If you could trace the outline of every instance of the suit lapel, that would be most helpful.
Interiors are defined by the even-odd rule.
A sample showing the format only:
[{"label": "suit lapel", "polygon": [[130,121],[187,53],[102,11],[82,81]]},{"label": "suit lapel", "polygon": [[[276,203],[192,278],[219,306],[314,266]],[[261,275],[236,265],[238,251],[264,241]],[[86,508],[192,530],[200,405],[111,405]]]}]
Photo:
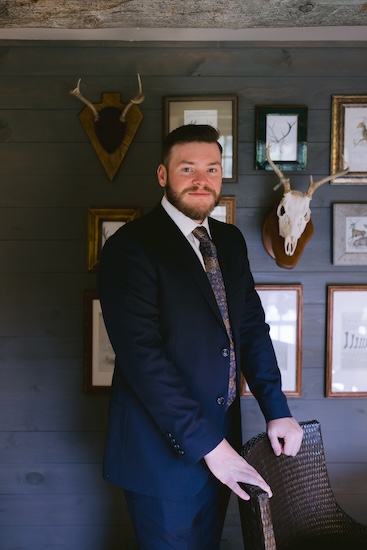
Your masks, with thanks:
[{"label": "suit lapel", "polygon": [[161,206],[159,204],[158,213],[161,227],[160,232],[162,236],[161,242],[162,246],[166,246],[171,260],[181,264],[183,270],[188,270],[198,286],[219,321],[223,324],[222,318],[214,295],[208,278],[199,259],[196,254],[191,245],[181,231]]}]

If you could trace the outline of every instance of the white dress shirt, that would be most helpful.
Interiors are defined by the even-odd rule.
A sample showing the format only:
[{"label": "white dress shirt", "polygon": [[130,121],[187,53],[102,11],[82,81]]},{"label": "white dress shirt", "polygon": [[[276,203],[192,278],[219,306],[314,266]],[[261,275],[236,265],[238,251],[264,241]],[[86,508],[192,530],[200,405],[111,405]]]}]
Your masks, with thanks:
[{"label": "white dress shirt", "polygon": [[208,221],[206,217],[202,224],[199,224],[184,214],[171,204],[165,196],[163,196],[161,203],[164,209],[181,231],[187,239],[193,248],[199,259],[205,271],[205,268],[203,258],[199,248],[200,242],[192,233],[195,228],[199,226],[206,228],[210,237],[211,237],[210,232]]}]

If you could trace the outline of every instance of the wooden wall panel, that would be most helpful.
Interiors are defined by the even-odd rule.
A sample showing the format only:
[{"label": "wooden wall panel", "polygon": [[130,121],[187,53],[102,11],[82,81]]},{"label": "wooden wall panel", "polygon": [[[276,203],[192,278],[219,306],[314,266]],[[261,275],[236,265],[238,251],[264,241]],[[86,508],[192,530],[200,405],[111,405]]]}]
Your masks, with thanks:
[{"label": "wooden wall panel", "polygon": [[[293,413],[298,420],[318,419],[321,423],[331,480],[341,504],[361,521],[367,524],[367,448],[366,399],[325,399],[326,285],[366,283],[367,266],[342,267],[331,264],[333,202],[367,202],[367,187],[325,185],[316,191],[310,206],[316,232],[294,270],[281,270],[264,250],[261,240],[261,228],[264,217],[282,195],[272,190],[277,180],[273,173],[254,170],[255,104],[308,105],[308,163],[305,172],[291,174],[292,187],[305,192],[311,173],[316,178],[328,175],[330,151],[330,111],[332,94],[367,94],[366,43],[165,43],[0,41],[0,432],[1,550],[22,549],[57,548],[61,550],[136,550],[131,526],[121,493],[101,480],[101,466],[109,397],[82,394],[84,289],[95,288],[96,274],[87,271],[87,207],[119,208],[139,206],[147,213],[162,196],[155,173],[161,154],[162,120],[162,95],[238,94],[239,101],[239,182],[223,185],[223,194],[237,196],[237,224],[246,238],[256,283],[303,284],[303,308],[302,397],[288,399]],[[138,70],[141,74],[146,99],[141,106],[144,119],[114,181],[110,183],[79,121],[82,104],[68,94],[81,76],[83,94],[96,103],[105,91],[120,91],[123,102],[136,94]],[[244,439],[264,430],[264,420],[253,397],[242,398]],[[223,535],[227,550],[242,548],[236,504],[232,498]]]}]

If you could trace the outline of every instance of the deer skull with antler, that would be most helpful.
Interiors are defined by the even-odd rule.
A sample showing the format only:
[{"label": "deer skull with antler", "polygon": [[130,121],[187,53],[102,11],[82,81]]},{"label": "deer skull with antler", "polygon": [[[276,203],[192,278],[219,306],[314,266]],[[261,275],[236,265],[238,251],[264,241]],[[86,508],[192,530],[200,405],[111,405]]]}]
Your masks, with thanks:
[{"label": "deer skull with antler", "polygon": [[[298,255],[293,261],[290,257],[294,256],[300,240],[305,233],[306,228],[311,219],[310,201],[315,190],[323,184],[344,175],[349,171],[349,167],[335,174],[330,175],[318,181],[314,182],[312,176],[310,176],[310,183],[306,193],[291,189],[290,179],[285,177],[277,165],[271,160],[270,153],[270,144],[266,150],[266,157],[270,165],[279,178],[279,182],[274,188],[274,190],[278,189],[282,184],[284,188],[284,194],[279,204],[276,209],[276,214],[278,221],[278,235],[274,234],[274,219],[268,218],[271,216],[274,218],[274,210],[265,221],[263,229],[263,240],[265,247],[268,252],[277,262],[280,267],[292,268],[298,259]],[[279,240],[279,235],[284,240],[283,247],[285,255],[280,253]],[[308,232],[307,239],[312,235],[313,228],[311,225]],[[300,249],[301,253],[307,240],[304,241]]]},{"label": "deer skull with antler", "polygon": [[137,106],[143,102],[145,98],[142,91],[141,75],[137,74],[138,80],[139,90],[137,95],[126,104],[121,103],[119,93],[103,93],[102,102],[98,104],[94,104],[82,95],[80,89],[80,85],[81,79],[79,79],[76,88],[70,91],[70,94],[76,97],[87,106],[79,115],[81,121],[98,155],[108,174],[112,180],[133,138],[143,116]]}]

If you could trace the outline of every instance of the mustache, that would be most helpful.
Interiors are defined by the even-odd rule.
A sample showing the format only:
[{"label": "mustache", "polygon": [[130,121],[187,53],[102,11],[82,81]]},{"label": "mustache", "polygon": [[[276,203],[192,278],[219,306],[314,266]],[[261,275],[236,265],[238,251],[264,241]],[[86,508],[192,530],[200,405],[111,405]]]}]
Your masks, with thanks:
[{"label": "mustache", "polygon": [[212,189],[206,186],[201,187],[197,186],[193,186],[184,190],[185,193],[195,192],[199,189],[209,193],[214,196],[216,195],[215,191]]}]

